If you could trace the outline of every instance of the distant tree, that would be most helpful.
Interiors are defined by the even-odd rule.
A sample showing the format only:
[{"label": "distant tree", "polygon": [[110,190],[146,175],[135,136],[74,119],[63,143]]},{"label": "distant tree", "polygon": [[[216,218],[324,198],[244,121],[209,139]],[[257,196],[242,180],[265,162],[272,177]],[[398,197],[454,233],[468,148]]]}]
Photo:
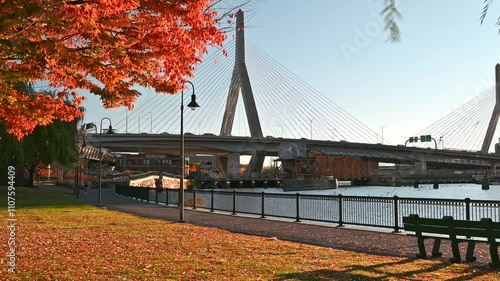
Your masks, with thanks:
[{"label": "distant tree", "polygon": [[[69,122],[54,120],[52,123],[44,126],[37,126],[31,134],[19,140],[9,133],[5,125],[0,125],[0,148],[2,152],[0,160],[0,166],[2,170],[8,170],[3,168],[4,167],[11,165],[17,168],[25,168],[28,172],[28,186],[33,186],[34,176],[37,171],[47,165],[57,162],[68,167],[77,161],[77,148],[75,140],[77,129],[76,120]],[[23,83],[16,86],[18,91],[31,99],[35,99],[39,95],[55,96],[56,94],[51,92],[39,93],[35,93],[31,84]],[[17,173],[18,180],[20,180],[21,173]]]}]

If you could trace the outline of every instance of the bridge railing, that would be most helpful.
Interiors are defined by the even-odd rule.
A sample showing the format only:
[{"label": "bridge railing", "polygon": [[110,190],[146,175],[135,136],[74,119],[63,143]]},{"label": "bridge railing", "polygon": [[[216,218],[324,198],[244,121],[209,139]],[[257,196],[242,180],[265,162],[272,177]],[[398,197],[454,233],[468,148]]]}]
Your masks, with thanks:
[{"label": "bridge railing", "polygon": [[[272,217],[289,219],[297,221],[305,220],[337,224],[338,226],[353,225],[386,228],[392,229],[397,232],[403,227],[402,217],[411,214],[418,214],[423,217],[434,218],[440,218],[446,215],[465,220],[479,220],[483,218],[490,218],[494,221],[500,222],[500,201],[461,199],[446,199],[387,197],[300,194],[232,191],[222,190],[195,190],[185,190],[185,200],[184,205],[194,209],[198,208],[213,211],[227,212],[233,214],[248,214],[263,217]],[[117,185],[115,190],[117,194],[144,201],[168,205],[178,205],[179,189],[163,189],[140,187],[134,187]]]}]

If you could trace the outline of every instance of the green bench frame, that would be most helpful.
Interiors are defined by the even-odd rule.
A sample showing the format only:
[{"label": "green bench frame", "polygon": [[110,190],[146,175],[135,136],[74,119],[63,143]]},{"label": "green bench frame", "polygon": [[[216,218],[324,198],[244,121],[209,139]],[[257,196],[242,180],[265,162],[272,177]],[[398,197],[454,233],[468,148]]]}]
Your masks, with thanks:
[{"label": "green bench frame", "polygon": [[[449,216],[445,216],[441,219],[427,218],[420,218],[417,214],[412,214],[403,218],[404,230],[414,232],[416,234],[409,234],[416,236],[418,245],[419,252],[417,258],[426,258],[427,255],[424,243],[424,239],[434,239],[432,253],[432,257],[439,257],[443,254],[440,251],[441,239],[451,240],[451,245],[453,256],[450,261],[454,263],[461,263],[461,258],[459,248],[459,243],[464,242],[468,242],[465,262],[471,262],[475,261],[474,250],[476,242],[484,242],[489,243],[489,248],[491,259],[489,266],[494,267],[500,267],[500,261],[498,251],[498,247],[500,244],[496,239],[500,239],[500,222],[494,222],[489,218],[484,218],[480,221],[456,220]],[[485,238],[488,240],[474,240],[478,238]]]}]

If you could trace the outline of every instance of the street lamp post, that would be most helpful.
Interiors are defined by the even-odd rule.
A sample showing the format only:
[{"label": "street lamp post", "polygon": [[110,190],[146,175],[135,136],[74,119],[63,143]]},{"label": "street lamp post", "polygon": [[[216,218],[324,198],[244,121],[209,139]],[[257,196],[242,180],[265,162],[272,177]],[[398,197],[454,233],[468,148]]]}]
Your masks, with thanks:
[{"label": "street lamp post", "polygon": [[102,185],[101,180],[102,160],[102,122],[106,119],[110,122],[109,129],[108,128],[107,134],[113,134],[112,128],[111,121],[109,118],[105,117],[103,118],[102,118],[100,123],[99,140],[99,162],[98,181],[98,206],[102,206],[101,201],[101,191]]},{"label": "street lamp post", "polygon": [[[77,132],[77,137],[76,146],[77,144],[76,150],[77,164],[75,167],[75,179],[74,181],[76,197],[77,199],[79,196],[81,180],[80,169],[81,162],[80,157],[81,151],[82,153],[83,146],[80,142],[80,138],[81,136],[82,130],[81,130]],[[84,143],[85,145],[85,141],[84,139]]]},{"label": "street lamp post", "polygon": [[310,119],[310,126],[311,140],[313,140],[313,119],[314,118]]},{"label": "street lamp post", "polygon": [[381,129],[381,144],[383,144],[384,143],[383,130],[386,125],[379,126]]},{"label": "street lamp post", "polygon": [[[181,172],[179,192],[179,208],[180,212],[179,217],[179,222],[184,222],[184,187],[185,165],[184,142],[183,121],[184,105],[183,101],[183,97],[184,89],[181,92],[181,116],[180,133],[181,141],[180,145],[181,153]],[[191,102],[186,106],[193,110],[200,106],[196,102],[195,89],[193,83],[189,81],[185,81],[185,83],[189,83],[192,87],[193,93],[191,96]]]},{"label": "street lamp post", "polygon": [[151,112],[147,112],[150,114],[150,134],[152,134],[153,128],[153,117]]}]

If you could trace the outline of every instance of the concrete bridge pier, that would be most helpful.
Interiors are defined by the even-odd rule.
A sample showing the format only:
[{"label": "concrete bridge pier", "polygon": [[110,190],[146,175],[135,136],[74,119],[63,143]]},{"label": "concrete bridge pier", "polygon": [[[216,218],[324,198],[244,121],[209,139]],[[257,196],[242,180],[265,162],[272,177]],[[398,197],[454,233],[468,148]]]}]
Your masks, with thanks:
[{"label": "concrete bridge pier", "polygon": [[227,176],[226,174],[227,179],[239,179],[240,177],[240,154],[238,153],[229,153],[227,157],[222,156],[221,155],[220,160],[223,170],[226,172]]},{"label": "concrete bridge pier", "polygon": [[416,161],[414,164],[414,168],[415,174],[426,174],[426,162],[424,161]]},{"label": "concrete bridge pier", "polygon": [[246,179],[250,179],[254,178],[251,176],[255,173],[258,173],[259,175],[256,177],[260,178],[260,174],[261,171],[264,163],[265,157],[265,152],[261,152],[257,151],[252,154],[251,158],[244,177]]}]

